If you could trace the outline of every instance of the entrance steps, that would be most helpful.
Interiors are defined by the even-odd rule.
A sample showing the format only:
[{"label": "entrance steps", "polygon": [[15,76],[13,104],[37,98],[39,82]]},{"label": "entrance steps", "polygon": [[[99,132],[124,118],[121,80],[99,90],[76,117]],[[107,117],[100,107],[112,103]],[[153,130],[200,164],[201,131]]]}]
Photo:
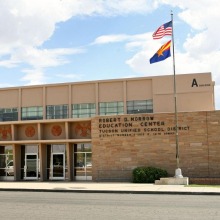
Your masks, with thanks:
[{"label": "entrance steps", "polygon": [[160,178],[160,180],[156,180],[155,183],[155,185],[188,185],[189,183],[189,178],[187,177],[178,178],[174,177],[171,177],[167,178]]}]

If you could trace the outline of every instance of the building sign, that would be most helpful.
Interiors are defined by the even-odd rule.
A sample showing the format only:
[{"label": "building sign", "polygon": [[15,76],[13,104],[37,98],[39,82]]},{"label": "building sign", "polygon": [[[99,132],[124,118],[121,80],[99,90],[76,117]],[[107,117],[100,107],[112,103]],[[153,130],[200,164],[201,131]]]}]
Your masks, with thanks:
[{"label": "building sign", "polygon": [[[167,135],[175,135],[176,131],[176,126],[174,125],[170,126],[170,122],[169,125],[164,121],[158,120],[153,116],[129,116],[125,117],[119,117],[103,118],[99,118],[98,124],[99,136],[100,138],[107,137],[111,137],[132,136],[146,136]],[[179,123],[178,128],[178,132],[180,133],[184,132],[185,133],[189,131],[189,126],[187,125],[180,125]]]},{"label": "building sign", "polygon": [[211,84],[209,83],[204,83],[202,84],[197,82],[197,79],[194,78],[192,81],[191,87],[204,87],[211,86]]}]

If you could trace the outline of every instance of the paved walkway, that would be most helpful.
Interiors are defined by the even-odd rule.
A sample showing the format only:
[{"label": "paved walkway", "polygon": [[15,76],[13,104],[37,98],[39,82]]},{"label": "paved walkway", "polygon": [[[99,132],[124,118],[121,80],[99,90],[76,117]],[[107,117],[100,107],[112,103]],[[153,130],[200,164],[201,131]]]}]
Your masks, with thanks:
[{"label": "paved walkway", "polygon": [[112,183],[106,182],[108,183],[84,182],[63,182],[59,181],[43,182],[37,182],[26,181],[22,182],[0,182],[0,191],[37,191],[60,192],[76,192],[99,193],[122,193],[145,194],[186,194],[191,195],[189,194],[208,195],[220,195],[220,188],[215,186],[205,187],[198,187],[179,185],[163,185],[145,184],[123,183]]}]

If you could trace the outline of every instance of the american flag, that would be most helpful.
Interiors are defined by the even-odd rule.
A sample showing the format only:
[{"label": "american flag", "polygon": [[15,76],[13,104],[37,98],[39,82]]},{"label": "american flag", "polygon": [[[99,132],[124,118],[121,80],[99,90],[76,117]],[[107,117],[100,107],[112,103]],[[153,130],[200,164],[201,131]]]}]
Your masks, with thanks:
[{"label": "american flag", "polygon": [[172,21],[171,21],[169,22],[168,22],[160,26],[153,34],[153,39],[160,39],[166,35],[170,36],[171,34],[172,36]]}]

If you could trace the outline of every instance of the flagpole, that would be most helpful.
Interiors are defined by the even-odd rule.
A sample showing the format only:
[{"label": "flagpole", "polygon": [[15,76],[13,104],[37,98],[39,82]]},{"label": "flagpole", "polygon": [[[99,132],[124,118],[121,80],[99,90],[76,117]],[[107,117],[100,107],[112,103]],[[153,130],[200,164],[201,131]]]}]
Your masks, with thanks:
[{"label": "flagpole", "polygon": [[173,17],[173,13],[171,10],[172,31],[172,43],[173,61],[173,69],[174,91],[174,99],[175,117],[175,131],[176,149],[176,164],[175,177],[177,178],[181,178],[183,177],[182,174],[179,163],[179,142],[178,125],[178,119],[177,106],[177,102],[176,85],[176,78],[175,63],[175,59],[174,42],[174,32]]}]

